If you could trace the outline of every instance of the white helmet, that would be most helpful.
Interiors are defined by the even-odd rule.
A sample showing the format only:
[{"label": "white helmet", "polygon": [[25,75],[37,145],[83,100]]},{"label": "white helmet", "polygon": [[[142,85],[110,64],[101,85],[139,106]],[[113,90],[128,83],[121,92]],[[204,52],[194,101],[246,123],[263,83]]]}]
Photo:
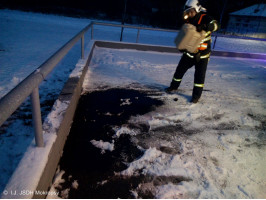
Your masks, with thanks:
[{"label": "white helmet", "polygon": [[205,11],[207,10],[201,6],[198,1],[199,0],[187,0],[186,4],[185,5],[185,9],[194,8],[195,8],[196,12]]}]

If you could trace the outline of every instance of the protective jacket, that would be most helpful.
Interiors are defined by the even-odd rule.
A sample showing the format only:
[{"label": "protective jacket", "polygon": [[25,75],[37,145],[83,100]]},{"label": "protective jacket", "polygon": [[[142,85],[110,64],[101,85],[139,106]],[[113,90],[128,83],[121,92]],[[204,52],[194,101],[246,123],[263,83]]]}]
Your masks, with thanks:
[{"label": "protective jacket", "polygon": [[188,55],[195,56],[195,54],[199,53],[201,58],[209,57],[211,50],[211,33],[218,30],[219,27],[218,22],[204,12],[199,12],[192,18],[187,19],[187,21],[186,22],[191,24],[195,26],[199,32],[203,30],[206,32],[206,36],[205,37],[202,41],[200,45],[199,44],[198,52],[194,54],[186,52]]}]

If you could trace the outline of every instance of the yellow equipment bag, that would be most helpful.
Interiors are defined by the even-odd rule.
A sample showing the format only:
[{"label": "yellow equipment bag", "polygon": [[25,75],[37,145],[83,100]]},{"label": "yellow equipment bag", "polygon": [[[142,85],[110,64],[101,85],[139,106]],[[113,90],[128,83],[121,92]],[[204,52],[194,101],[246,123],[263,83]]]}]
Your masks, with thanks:
[{"label": "yellow equipment bag", "polygon": [[206,32],[204,31],[199,32],[197,31],[195,26],[191,24],[185,23],[181,28],[177,36],[176,37],[174,42],[175,42],[177,48],[181,51],[186,51],[192,53],[196,53],[200,44],[205,37],[206,36]]}]

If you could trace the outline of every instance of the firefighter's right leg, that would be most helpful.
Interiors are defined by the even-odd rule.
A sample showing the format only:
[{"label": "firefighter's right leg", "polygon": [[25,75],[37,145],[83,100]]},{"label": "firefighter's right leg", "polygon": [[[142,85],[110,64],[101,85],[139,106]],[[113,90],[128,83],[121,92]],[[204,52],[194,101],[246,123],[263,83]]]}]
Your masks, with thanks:
[{"label": "firefighter's right leg", "polygon": [[181,59],[177,67],[172,80],[170,86],[171,87],[166,88],[167,93],[168,92],[171,92],[178,89],[179,86],[186,71],[194,65],[194,59],[189,57],[185,54],[184,54]]},{"label": "firefighter's right leg", "polygon": [[192,98],[191,102],[196,103],[197,103],[200,98],[201,97],[204,85],[206,72],[209,58],[205,58],[196,63],[195,67],[194,82],[194,86],[193,91]]}]

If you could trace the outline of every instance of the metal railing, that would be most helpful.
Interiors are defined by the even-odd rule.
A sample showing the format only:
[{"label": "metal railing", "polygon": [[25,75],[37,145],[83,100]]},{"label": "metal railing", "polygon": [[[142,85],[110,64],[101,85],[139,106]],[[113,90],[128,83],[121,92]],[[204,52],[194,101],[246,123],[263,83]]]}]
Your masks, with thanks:
[{"label": "metal railing", "polygon": [[32,108],[32,117],[35,135],[35,142],[38,147],[43,147],[44,145],[42,129],[42,123],[40,106],[39,93],[39,86],[40,84],[62,59],[72,48],[77,42],[77,41],[81,40],[81,58],[84,58],[84,34],[93,26],[90,24],[82,30],[62,47],[39,67],[39,68],[32,73],[0,100],[0,126],[11,116],[13,112],[17,110],[29,95],[30,96]]},{"label": "metal railing", "polygon": [[[96,22],[92,22],[92,25],[98,25],[107,26],[123,28],[135,29],[139,30],[137,31],[136,42],[137,43],[139,42],[140,30],[148,30],[153,31],[170,32],[177,33],[180,31],[176,30],[167,29],[153,28],[144,27],[129,25],[116,24],[104,23]],[[93,27],[92,29],[92,39],[93,37]],[[120,40],[121,42],[123,37],[123,35]],[[123,34],[122,30],[121,33]]]}]

